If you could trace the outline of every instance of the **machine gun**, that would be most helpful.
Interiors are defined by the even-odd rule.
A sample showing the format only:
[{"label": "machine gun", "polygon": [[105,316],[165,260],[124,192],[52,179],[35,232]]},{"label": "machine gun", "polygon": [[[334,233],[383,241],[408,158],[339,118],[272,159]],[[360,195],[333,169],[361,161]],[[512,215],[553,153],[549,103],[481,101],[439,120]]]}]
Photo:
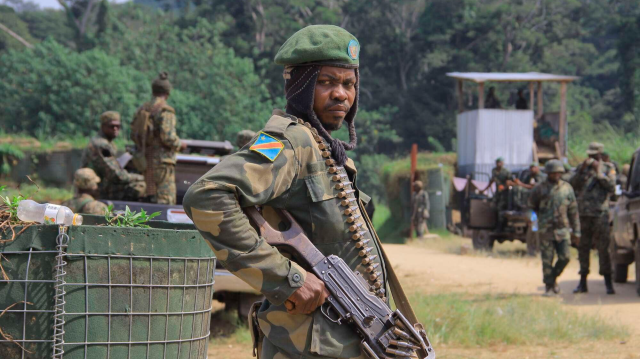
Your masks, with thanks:
[{"label": "machine gun", "polygon": [[392,311],[384,301],[369,291],[366,279],[358,272],[354,273],[342,259],[334,255],[324,256],[309,240],[302,229],[288,212],[280,210],[280,217],[287,220],[291,226],[285,231],[277,231],[270,226],[255,206],[243,209],[259,233],[268,243],[282,251],[293,255],[297,262],[308,268],[323,282],[330,295],[320,309],[324,316],[335,323],[341,324],[347,323],[362,337],[361,348],[368,358],[374,359],[395,358],[406,358],[435,359],[435,353],[427,337],[423,326],[419,323],[411,324],[399,310]]}]

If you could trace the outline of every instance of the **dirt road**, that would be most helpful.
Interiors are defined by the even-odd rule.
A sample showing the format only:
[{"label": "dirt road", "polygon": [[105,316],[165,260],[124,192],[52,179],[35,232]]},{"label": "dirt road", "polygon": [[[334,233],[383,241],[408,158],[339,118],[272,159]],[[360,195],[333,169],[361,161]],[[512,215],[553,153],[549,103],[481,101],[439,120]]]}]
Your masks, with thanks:
[{"label": "dirt road", "polygon": [[[479,293],[513,293],[540,296],[543,290],[540,258],[495,258],[477,255],[462,255],[449,253],[440,247],[434,248],[432,244],[415,242],[407,245],[385,245],[386,250],[406,289],[412,292],[421,292],[427,294],[434,294],[456,292]],[[640,300],[635,291],[634,267],[628,268],[631,276],[629,284],[616,284],[617,295],[607,296],[604,291],[604,285],[601,276],[594,274],[589,277],[589,287],[590,293],[578,296],[571,294],[579,279],[577,259],[574,257],[558,282],[563,292],[560,298],[551,300],[560,300],[567,308],[583,313],[599,315],[609,322],[618,322],[627,326],[632,333],[626,342],[609,341],[585,342],[577,345],[561,344],[550,347],[542,346],[496,346],[485,348],[461,348],[442,346],[436,348],[438,359],[466,358],[517,359],[532,358],[566,359],[575,358],[640,359],[640,320]],[[243,355],[248,346],[230,343],[210,348],[210,358],[251,358]]]}]

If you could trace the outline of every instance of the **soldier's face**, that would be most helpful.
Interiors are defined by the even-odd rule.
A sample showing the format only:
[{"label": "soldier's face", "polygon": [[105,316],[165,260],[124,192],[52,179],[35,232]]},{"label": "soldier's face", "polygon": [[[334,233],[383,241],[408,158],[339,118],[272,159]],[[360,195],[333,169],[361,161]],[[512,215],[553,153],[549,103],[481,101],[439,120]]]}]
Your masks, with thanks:
[{"label": "soldier's face", "polygon": [[356,94],[356,79],[355,70],[328,66],[321,67],[315,87],[314,101],[313,110],[327,131],[333,131],[339,129],[346,116],[354,102]]},{"label": "soldier's face", "polygon": [[119,134],[121,127],[121,122],[119,121],[111,121],[102,125],[102,131],[109,140],[116,138]]},{"label": "soldier's face", "polygon": [[562,173],[560,172],[554,172],[552,173],[548,173],[548,179],[550,182],[557,183],[560,179],[562,175]]},{"label": "soldier's face", "polygon": [[530,166],[530,173],[536,175],[534,174],[538,174],[539,170],[540,169],[536,166],[532,166],[531,168]]}]

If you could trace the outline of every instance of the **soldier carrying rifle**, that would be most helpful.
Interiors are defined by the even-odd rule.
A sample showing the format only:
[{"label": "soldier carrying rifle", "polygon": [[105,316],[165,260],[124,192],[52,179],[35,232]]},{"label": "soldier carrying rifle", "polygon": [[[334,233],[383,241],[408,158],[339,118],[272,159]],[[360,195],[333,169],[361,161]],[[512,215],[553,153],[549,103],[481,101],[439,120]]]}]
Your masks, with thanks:
[{"label": "soldier carrying rifle", "polygon": [[[330,320],[319,308],[329,295],[323,281],[299,264],[274,249],[251,225],[242,208],[262,206],[262,214],[277,230],[284,227],[273,208],[286,210],[301,227],[304,233],[324,256],[335,255],[343,259],[351,269],[363,277],[372,296],[387,302],[387,269],[381,257],[381,249],[370,221],[363,209],[371,198],[357,188],[357,172],[353,161],[345,152],[356,148],[355,118],[358,107],[360,45],[355,37],[340,27],[326,25],[313,25],[298,31],[282,45],[275,58],[276,63],[284,66],[286,111],[275,110],[265,126],[250,143],[215,167],[191,186],[184,198],[185,210],[205,239],[209,241],[222,265],[267,297],[255,314],[264,338],[256,347],[260,358],[353,358],[362,356],[360,346],[361,338],[348,326]],[[332,137],[332,133],[344,124],[348,127],[349,143]]]}]

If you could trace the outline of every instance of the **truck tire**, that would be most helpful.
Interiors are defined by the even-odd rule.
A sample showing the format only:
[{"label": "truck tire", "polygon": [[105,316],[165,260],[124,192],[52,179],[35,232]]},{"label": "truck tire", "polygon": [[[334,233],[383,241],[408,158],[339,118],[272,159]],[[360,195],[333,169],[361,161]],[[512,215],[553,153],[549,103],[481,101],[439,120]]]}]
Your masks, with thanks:
[{"label": "truck tire", "polygon": [[615,264],[613,270],[614,268],[614,282],[617,283],[625,283],[627,282],[628,274],[628,265],[622,264]]},{"label": "truck tire", "polygon": [[528,256],[535,257],[540,252],[539,239],[538,232],[533,232],[530,225],[527,230],[526,242],[527,248],[527,252]]},{"label": "truck tire", "polygon": [[472,241],[474,250],[483,251],[492,251],[494,243],[494,239],[489,235],[489,231],[485,230],[473,230]]}]

